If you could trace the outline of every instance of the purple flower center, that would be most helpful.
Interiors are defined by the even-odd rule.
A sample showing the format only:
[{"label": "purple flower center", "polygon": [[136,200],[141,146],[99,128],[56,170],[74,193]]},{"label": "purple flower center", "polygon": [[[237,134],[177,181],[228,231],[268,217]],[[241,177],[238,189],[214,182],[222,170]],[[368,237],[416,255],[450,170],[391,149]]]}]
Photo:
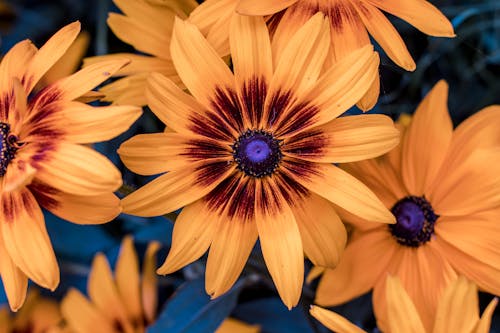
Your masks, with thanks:
[{"label": "purple flower center", "polygon": [[277,168],[282,157],[279,140],[275,139],[271,134],[262,130],[246,130],[236,141],[232,146],[234,159],[238,165],[238,169],[242,171],[249,176],[260,178],[272,174]]},{"label": "purple flower center", "polygon": [[429,241],[434,232],[434,224],[439,216],[435,214],[430,204],[424,197],[408,196],[398,201],[391,209],[397,220],[396,224],[389,225],[389,228],[392,234],[400,244],[412,247],[417,247]]},{"label": "purple flower center", "polygon": [[0,122],[0,176],[4,176],[7,170],[8,165],[15,156],[17,149],[16,143],[18,138],[10,133],[10,125],[6,123]]}]

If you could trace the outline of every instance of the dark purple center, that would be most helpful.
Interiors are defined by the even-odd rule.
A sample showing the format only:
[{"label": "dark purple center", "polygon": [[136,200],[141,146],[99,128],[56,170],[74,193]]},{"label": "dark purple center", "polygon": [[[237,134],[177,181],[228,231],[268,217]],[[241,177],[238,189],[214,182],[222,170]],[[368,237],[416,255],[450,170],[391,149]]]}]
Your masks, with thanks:
[{"label": "dark purple center", "polygon": [[17,149],[17,137],[11,134],[10,133],[10,125],[6,123],[0,122],[0,176],[4,176],[6,172],[8,165],[15,156]]},{"label": "dark purple center", "polygon": [[400,244],[412,247],[417,247],[429,241],[434,232],[434,224],[439,216],[435,214],[429,202],[424,197],[408,196],[398,201],[391,210],[395,216],[397,221],[396,224],[389,225],[389,228],[392,234]]},{"label": "dark purple center", "polygon": [[260,178],[272,174],[277,168],[282,157],[279,140],[275,139],[270,133],[260,130],[248,130],[238,138],[232,147],[234,160],[237,162],[239,169],[249,176]]}]

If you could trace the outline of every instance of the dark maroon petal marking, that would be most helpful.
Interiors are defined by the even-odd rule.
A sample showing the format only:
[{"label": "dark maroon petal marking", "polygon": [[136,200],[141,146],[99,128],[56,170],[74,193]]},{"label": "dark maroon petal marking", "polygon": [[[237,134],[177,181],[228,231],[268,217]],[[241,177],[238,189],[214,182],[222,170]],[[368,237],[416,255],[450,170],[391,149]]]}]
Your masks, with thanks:
[{"label": "dark maroon petal marking", "polygon": [[286,201],[291,205],[295,204],[299,199],[307,197],[309,193],[307,189],[287,174],[282,172],[278,172],[274,178],[277,185]]},{"label": "dark maroon petal marking", "polygon": [[188,148],[181,155],[190,157],[194,160],[198,160],[214,158],[220,158],[229,157],[231,153],[230,150],[230,146],[225,147],[217,141],[213,140],[205,139],[194,139],[186,141]]},{"label": "dark maroon petal marking", "polygon": [[224,89],[217,87],[215,91],[215,97],[211,104],[212,110],[230,126],[238,132],[243,131],[243,125],[242,110],[239,102],[237,93],[232,89],[228,87]]},{"label": "dark maroon petal marking", "polygon": [[41,90],[29,100],[28,109],[33,110],[39,110],[52,103],[60,99],[62,94],[60,90],[58,90],[54,85],[49,85]]},{"label": "dark maroon petal marking", "polygon": [[315,116],[319,113],[320,109],[316,106],[310,104],[305,102],[298,104],[294,105],[287,113],[286,117],[284,117],[276,127],[277,128],[276,133],[277,136],[286,136],[294,134],[301,131],[315,123]]},{"label": "dark maroon petal marking", "polygon": [[234,139],[223,120],[216,115],[212,113],[207,113],[204,115],[200,115],[198,114],[189,116],[189,120],[190,124],[189,129],[193,132],[199,135],[214,139],[214,140],[227,141],[231,142]]},{"label": "dark maroon petal marking", "polygon": [[221,176],[234,166],[231,161],[215,161],[217,162],[212,162],[199,166],[195,168],[195,172],[198,176],[195,185],[204,186],[209,186],[215,182],[220,180]]},{"label": "dark maroon petal marking", "polygon": [[0,120],[7,120],[8,118],[11,106],[14,104],[14,92],[15,91],[11,90],[7,93],[4,93],[0,99]]},{"label": "dark maroon petal marking", "polygon": [[270,39],[272,40],[280,22],[287,9],[285,9],[281,11],[272,15],[267,21],[267,26],[269,31]]},{"label": "dark maroon petal marking", "polygon": [[248,116],[252,123],[252,129],[257,128],[258,123],[261,121],[263,114],[264,104],[266,97],[268,88],[264,78],[253,77],[244,83],[242,89],[241,93],[244,107],[244,111]]},{"label": "dark maroon petal marking", "polygon": [[317,163],[307,161],[298,159],[293,159],[285,157],[280,167],[282,169],[283,173],[288,175],[291,179],[298,178],[308,180],[314,176],[320,176],[321,172],[318,170]]},{"label": "dark maroon petal marking", "polygon": [[[330,19],[331,28],[339,33],[343,31],[344,25],[355,25],[353,26],[360,25],[361,19],[353,6],[347,2],[337,2],[324,7],[319,10],[323,11]],[[362,7],[361,5],[357,7]]]},{"label": "dark maroon petal marking", "polygon": [[300,158],[301,157],[314,157],[323,156],[325,152],[325,148],[330,144],[330,141],[326,135],[320,130],[316,129],[312,129],[301,132],[286,140],[282,148],[283,151],[288,153],[293,154]]},{"label": "dark maroon petal marking", "polygon": [[269,128],[273,127],[280,118],[283,112],[293,101],[292,96],[294,95],[289,91],[285,92],[278,90],[271,96],[269,104],[268,109],[267,119],[264,120],[264,126]]},{"label": "dark maroon petal marking", "polygon": [[214,211],[225,211],[227,215],[230,219],[235,218],[241,221],[254,221],[255,191],[255,180],[241,175],[240,173],[236,173],[227,178],[205,197],[205,199],[209,208]]},{"label": "dark maroon petal marking", "polygon": [[35,181],[30,184],[28,188],[32,193],[36,199],[39,204],[46,209],[50,210],[55,208],[59,206],[59,202],[56,199],[52,198],[60,192],[58,190],[48,185],[35,180]]}]

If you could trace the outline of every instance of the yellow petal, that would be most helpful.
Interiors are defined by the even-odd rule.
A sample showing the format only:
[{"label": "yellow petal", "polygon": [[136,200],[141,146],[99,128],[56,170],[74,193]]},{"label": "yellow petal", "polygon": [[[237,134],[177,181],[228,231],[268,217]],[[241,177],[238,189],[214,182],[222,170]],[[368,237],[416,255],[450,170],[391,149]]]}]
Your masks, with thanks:
[{"label": "yellow petal", "polygon": [[[11,311],[16,311],[22,306],[26,298],[26,294],[28,285],[28,280],[26,276],[15,264],[12,260],[5,247],[3,239],[0,239],[0,273],[5,291]],[[1,331],[1,327],[7,323],[0,323],[0,333]]]},{"label": "yellow petal", "polygon": [[144,257],[143,264],[141,286],[141,298],[144,315],[148,323],[152,323],[156,318],[156,313],[158,304],[157,275],[155,271],[156,269],[156,254],[160,247],[160,243],[156,242],[151,242],[148,246]]},{"label": "yellow petal", "polygon": [[342,333],[365,333],[365,331],[348,321],[347,319],[336,313],[313,305],[310,309],[310,314],[324,325],[331,330],[335,332]]},{"label": "yellow petal", "polygon": [[263,1],[243,0],[239,0],[238,5],[236,8],[237,12],[243,15],[248,15],[261,16],[273,14],[282,10],[294,4],[297,0],[283,0]]},{"label": "yellow petal", "polygon": [[121,300],[128,313],[128,317],[133,321],[142,319],[142,311],[140,295],[140,287],[139,264],[137,254],[134,247],[134,243],[132,237],[125,237],[122,242],[119,255],[116,263],[115,272],[115,277],[116,283]]}]

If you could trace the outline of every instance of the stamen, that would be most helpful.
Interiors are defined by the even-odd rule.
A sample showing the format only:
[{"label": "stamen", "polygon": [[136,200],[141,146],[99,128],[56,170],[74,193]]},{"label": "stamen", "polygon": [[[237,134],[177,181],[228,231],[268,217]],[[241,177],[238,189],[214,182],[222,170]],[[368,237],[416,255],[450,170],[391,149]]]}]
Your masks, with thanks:
[{"label": "stamen", "polygon": [[18,143],[18,138],[14,135],[10,133],[10,125],[6,123],[0,122],[0,176],[4,176],[7,170],[8,165],[15,156],[17,149],[19,148]]},{"label": "stamen", "polygon": [[434,224],[439,216],[435,214],[429,202],[423,197],[407,196],[396,203],[391,210],[397,220],[396,224],[389,225],[389,228],[392,234],[400,244],[412,247],[417,247],[429,241],[434,233]]},{"label": "stamen", "polygon": [[242,171],[246,174],[253,177],[259,178],[270,175],[277,169],[281,160],[282,156],[280,148],[280,141],[276,139],[269,133],[262,130],[248,130],[240,136],[232,146],[233,152],[233,158],[238,165],[238,169]]}]

